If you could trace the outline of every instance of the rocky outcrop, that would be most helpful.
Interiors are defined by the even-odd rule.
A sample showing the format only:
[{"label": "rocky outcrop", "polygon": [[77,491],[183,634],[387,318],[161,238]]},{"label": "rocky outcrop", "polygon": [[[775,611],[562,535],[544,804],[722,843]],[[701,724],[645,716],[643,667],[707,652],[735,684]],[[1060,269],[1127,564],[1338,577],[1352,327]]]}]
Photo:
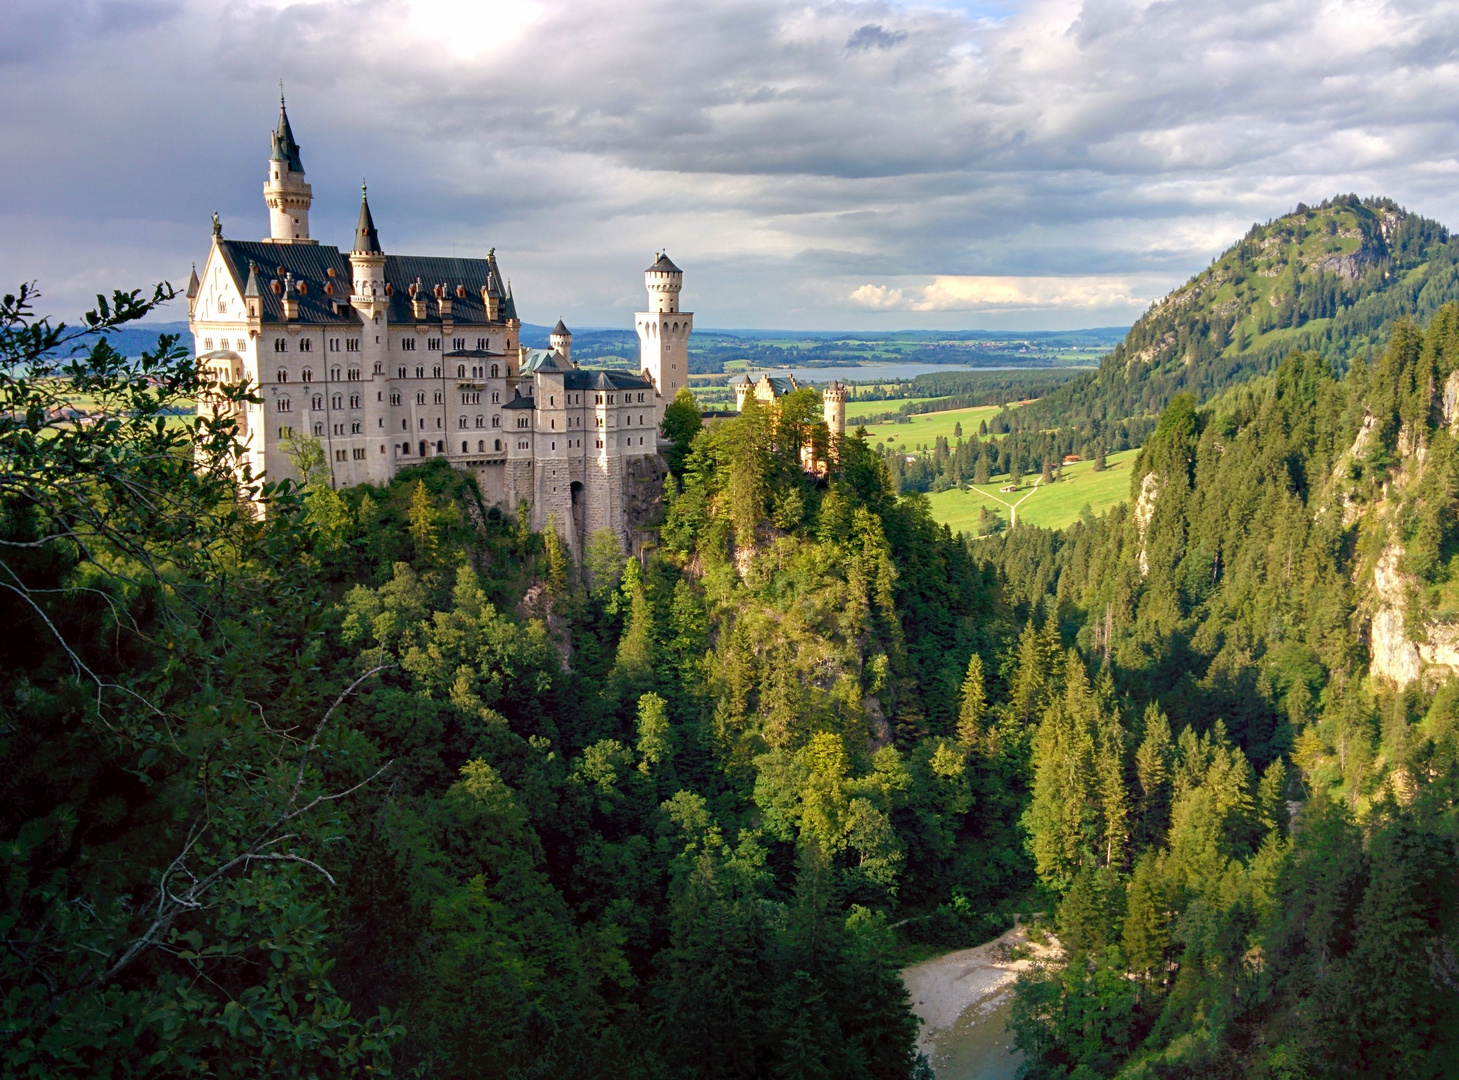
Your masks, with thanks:
[{"label": "rocky outcrop", "polygon": [[1371,671],[1404,686],[1417,680],[1422,672],[1422,664],[1417,646],[1406,636],[1406,580],[1398,568],[1403,550],[1396,544],[1390,544],[1381,555],[1374,569],[1374,594],[1379,606],[1372,617],[1370,628]]},{"label": "rocky outcrop", "polygon": [[1146,534],[1153,515],[1161,484],[1159,476],[1151,471],[1142,478],[1133,513],[1139,539],[1138,550],[1138,564],[1142,577],[1147,576],[1149,571],[1148,560],[1145,543]]},{"label": "rocky outcrop", "polygon": [[1336,274],[1348,282],[1356,281],[1368,267],[1374,265],[1378,260],[1377,254],[1370,249],[1360,248],[1357,252],[1346,254],[1334,254],[1317,261],[1313,268],[1324,272]]}]

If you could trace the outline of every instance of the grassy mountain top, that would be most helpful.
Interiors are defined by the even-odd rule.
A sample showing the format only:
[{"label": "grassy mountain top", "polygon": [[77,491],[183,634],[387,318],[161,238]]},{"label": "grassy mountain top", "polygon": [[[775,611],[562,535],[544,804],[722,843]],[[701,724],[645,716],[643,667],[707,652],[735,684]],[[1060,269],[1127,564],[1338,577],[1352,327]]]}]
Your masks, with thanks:
[{"label": "grassy mountain top", "polygon": [[1191,391],[1202,401],[1226,388],[1273,369],[1282,357],[1295,350],[1313,350],[1340,367],[1383,342],[1395,321],[1408,317],[1425,324],[1444,302],[1459,299],[1459,242],[1438,222],[1410,213],[1388,198],[1334,197],[1313,208],[1300,203],[1292,213],[1253,228],[1207,268],[1151,307],[1093,373],[1044,400],[1030,414],[1039,423],[1077,424],[1158,413],[1176,392]]}]

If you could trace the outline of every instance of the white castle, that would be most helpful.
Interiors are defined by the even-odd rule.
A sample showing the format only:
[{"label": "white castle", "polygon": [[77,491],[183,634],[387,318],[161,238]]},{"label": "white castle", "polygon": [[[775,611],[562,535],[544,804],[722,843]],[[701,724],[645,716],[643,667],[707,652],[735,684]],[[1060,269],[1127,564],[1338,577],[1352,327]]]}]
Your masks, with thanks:
[{"label": "white castle", "polygon": [[187,289],[190,328],[199,360],[217,382],[256,384],[264,403],[240,410],[236,417],[250,466],[274,479],[300,479],[289,451],[301,435],[319,440],[335,486],[385,483],[401,468],[437,456],[474,475],[485,502],[513,509],[528,500],[534,529],[552,522],[579,558],[587,537],[607,528],[624,543],[658,495],[665,470],[657,440],[664,407],[686,384],[693,313],[678,310],[683,274],[663,253],[645,273],[649,310],[635,314],[642,373],[581,369],[571,360],[571,334],[559,319],[545,351],[522,347],[515,301],[491,250],[485,259],[400,256],[383,251],[364,190],[353,248],[347,253],[310,239],[308,217],[312,195],[282,99],[263,191],[270,218],[270,238],[257,242],[227,239],[214,215],[212,243],[200,277],[194,268]]},{"label": "white castle", "polygon": [[[399,469],[438,456],[473,475],[485,503],[513,510],[526,501],[535,530],[553,523],[578,559],[589,536],[606,529],[626,545],[659,498],[666,466],[658,451],[663,408],[688,384],[688,345],[694,314],[679,309],[684,274],[664,253],[645,271],[648,307],[634,316],[640,347],[640,373],[581,369],[571,360],[571,334],[559,319],[546,350],[526,349],[510,283],[504,282],[493,249],[482,259],[390,255],[383,251],[364,189],[353,247],[347,254],[310,238],[308,218],[312,196],[282,97],[263,190],[271,236],[259,242],[227,239],[214,214],[212,243],[200,277],[194,267],[187,288],[189,322],[200,363],[217,383],[251,383],[264,401],[235,412],[248,466],[272,479],[300,479],[293,455],[302,437],[319,441],[335,487],[386,483]],[[844,436],[846,391],[835,382],[823,394],[825,420],[833,436]],[[765,379],[736,387],[738,408],[748,392],[765,402],[797,388],[794,380]],[[219,401],[205,397],[198,408],[218,410]],[[826,462],[809,461],[808,468],[824,472]]]}]

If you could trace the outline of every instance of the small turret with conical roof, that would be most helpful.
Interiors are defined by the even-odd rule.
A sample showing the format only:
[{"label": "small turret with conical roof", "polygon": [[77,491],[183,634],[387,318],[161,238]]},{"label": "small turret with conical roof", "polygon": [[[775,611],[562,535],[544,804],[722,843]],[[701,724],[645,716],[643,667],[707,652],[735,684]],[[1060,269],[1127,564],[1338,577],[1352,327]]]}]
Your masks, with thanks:
[{"label": "small turret with conical roof", "polygon": [[353,248],[348,257],[352,269],[353,282],[351,303],[368,320],[384,315],[386,308],[385,254],[381,246],[368,202],[367,186],[362,179],[361,192],[361,204]]},{"label": "small turret with conical roof", "polygon": [[377,232],[368,203],[366,183],[362,179],[362,200],[355,238],[353,252],[364,254],[383,254],[383,250],[380,246]]},{"label": "small turret with conical roof", "polygon": [[192,317],[200,290],[201,284],[196,271],[196,264],[193,262],[186,290],[186,297],[188,304],[189,316]]},{"label": "small turret with conical roof", "polygon": [[313,243],[309,237],[308,211],[312,203],[312,190],[305,180],[299,146],[293,137],[281,85],[279,121],[272,135],[267,178],[264,187],[265,201],[270,213],[270,241],[277,243]]},{"label": "small turret with conical roof", "polygon": [[567,361],[571,362],[571,332],[560,318],[549,335],[549,347],[560,355]]}]

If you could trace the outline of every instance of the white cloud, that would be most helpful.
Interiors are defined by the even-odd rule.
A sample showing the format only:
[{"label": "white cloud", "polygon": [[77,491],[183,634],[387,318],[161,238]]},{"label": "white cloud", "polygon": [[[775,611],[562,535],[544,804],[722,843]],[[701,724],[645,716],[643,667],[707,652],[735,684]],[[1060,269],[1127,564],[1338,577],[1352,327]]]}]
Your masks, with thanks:
[{"label": "white cloud", "polygon": [[208,212],[218,209],[230,234],[258,235],[267,227],[259,190],[277,77],[283,76],[315,195],[315,236],[347,243],[360,174],[368,175],[383,239],[397,251],[472,251],[495,244],[531,319],[621,324],[640,296],[638,275],[656,245],[673,250],[701,325],[829,326],[913,316],[924,325],[969,325],[1023,313],[1029,325],[1130,318],[1259,220],[1341,191],[1389,194],[1417,210],[1459,224],[1453,147],[1459,143],[1459,3],[1416,0],[1033,0],[1015,10],[980,4],[778,0],[489,0],[13,0],[8,14],[27,47],[0,50],[0,91],[18,105],[0,117],[0,173],[9,197],[0,252],[0,285],[37,277],[63,312],[110,286],[181,277],[206,247]]}]

